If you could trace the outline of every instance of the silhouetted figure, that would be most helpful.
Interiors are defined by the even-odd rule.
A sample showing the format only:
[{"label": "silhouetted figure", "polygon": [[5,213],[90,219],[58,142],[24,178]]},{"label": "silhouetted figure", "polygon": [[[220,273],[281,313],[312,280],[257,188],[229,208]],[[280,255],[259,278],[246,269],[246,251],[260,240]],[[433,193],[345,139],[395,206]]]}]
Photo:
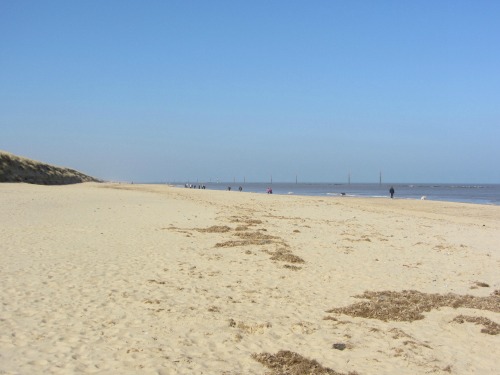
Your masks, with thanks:
[{"label": "silhouetted figure", "polygon": [[395,191],[392,185],[389,191],[391,196],[391,198],[393,198]]}]

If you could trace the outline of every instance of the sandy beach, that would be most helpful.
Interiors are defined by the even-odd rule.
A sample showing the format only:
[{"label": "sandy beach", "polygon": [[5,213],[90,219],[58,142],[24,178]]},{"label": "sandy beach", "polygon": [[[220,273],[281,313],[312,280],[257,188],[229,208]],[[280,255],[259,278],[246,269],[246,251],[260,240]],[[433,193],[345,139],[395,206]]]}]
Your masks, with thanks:
[{"label": "sandy beach", "polygon": [[306,197],[174,188],[169,186],[88,183],[63,186],[42,186],[6,183],[0,185],[0,374],[274,374],[500,374],[500,206],[493,206],[410,200]]}]

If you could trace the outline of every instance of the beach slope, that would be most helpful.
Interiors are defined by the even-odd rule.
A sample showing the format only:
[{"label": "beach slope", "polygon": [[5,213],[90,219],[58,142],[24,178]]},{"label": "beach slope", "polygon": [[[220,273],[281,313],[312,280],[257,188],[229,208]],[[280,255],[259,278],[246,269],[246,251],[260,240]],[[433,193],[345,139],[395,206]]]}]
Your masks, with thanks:
[{"label": "beach slope", "polygon": [[497,374],[500,351],[500,207],[426,201],[289,196],[174,188],[157,185],[100,184],[90,183],[62,186],[48,186],[4,183],[0,189],[0,374],[273,374]]}]

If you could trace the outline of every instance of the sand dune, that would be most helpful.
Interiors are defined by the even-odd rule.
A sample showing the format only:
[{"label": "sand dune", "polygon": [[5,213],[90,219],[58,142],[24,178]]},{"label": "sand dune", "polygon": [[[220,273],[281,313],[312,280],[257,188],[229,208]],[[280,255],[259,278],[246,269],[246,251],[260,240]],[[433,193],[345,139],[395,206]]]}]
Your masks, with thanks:
[{"label": "sand dune", "polygon": [[273,374],[497,374],[500,351],[500,207],[426,201],[305,197],[172,188],[167,186],[89,183],[66,186],[44,186],[1,183],[0,188],[0,374]]},{"label": "sand dune", "polygon": [[98,182],[99,180],[72,169],[54,166],[14,155],[10,153],[0,150],[0,182],[24,182],[33,184],[52,185],[61,185],[85,182]]}]

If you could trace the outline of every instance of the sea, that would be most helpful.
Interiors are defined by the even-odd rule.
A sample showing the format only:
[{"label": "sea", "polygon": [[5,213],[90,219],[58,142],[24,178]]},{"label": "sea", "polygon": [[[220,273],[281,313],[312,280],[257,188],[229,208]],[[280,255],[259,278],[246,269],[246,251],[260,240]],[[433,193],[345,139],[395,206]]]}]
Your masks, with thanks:
[{"label": "sea", "polygon": [[[409,184],[405,183],[383,184],[353,183],[349,184],[344,183],[255,183],[222,182],[218,183],[191,184],[194,189],[204,185],[206,189],[215,190],[227,190],[231,187],[231,192],[238,192],[240,186],[246,192],[266,194],[270,187],[273,194],[288,195],[334,197],[338,196],[384,198],[390,197],[389,190],[392,185],[395,191],[394,199],[408,199],[417,200],[424,199],[436,201],[444,201],[491,205],[500,205],[500,184],[445,184],[435,183],[425,184],[421,183]],[[185,184],[175,186],[185,187]]]}]

